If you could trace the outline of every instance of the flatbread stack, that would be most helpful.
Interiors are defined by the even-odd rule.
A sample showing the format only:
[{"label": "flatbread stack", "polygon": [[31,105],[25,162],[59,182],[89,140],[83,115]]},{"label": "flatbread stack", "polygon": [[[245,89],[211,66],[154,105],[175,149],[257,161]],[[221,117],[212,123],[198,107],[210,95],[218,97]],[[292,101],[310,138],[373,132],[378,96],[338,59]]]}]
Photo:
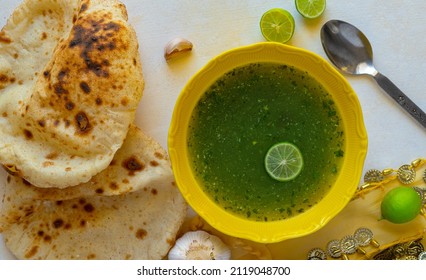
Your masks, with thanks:
[{"label": "flatbread stack", "polygon": [[186,211],[186,204],[175,184],[169,161],[165,152],[159,145],[135,126],[131,126],[128,136],[108,168],[93,177],[88,183],[65,189],[50,189],[34,187],[22,178],[9,175],[6,182],[2,214],[0,222],[7,247],[20,259],[159,259],[165,256],[174,243],[177,232],[185,217]]},{"label": "flatbread stack", "polygon": [[133,122],[136,109],[142,95],[143,83],[137,40],[135,33],[128,23],[125,7],[116,1],[24,1],[13,14],[2,31],[2,44],[0,48],[0,71],[2,78],[0,97],[0,162],[12,172],[17,174],[38,187],[51,187],[62,188],[86,182],[94,175],[106,168],[126,136],[129,125]]},{"label": "flatbread stack", "polygon": [[136,34],[127,21],[126,7],[117,0],[25,0],[13,13],[0,33],[0,162],[10,174],[0,188],[2,199],[0,215],[0,228],[7,246],[18,259],[159,259],[166,256],[186,215],[187,206],[175,184],[168,156],[162,147],[133,124],[136,110],[144,87]]}]

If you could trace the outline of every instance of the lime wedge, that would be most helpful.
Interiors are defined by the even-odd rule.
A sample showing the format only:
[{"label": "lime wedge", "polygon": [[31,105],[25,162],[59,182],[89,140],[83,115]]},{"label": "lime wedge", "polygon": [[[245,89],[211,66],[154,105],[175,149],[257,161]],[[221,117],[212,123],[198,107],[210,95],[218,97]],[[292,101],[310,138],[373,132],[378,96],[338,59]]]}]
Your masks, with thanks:
[{"label": "lime wedge", "polygon": [[297,11],[304,17],[309,19],[313,19],[318,17],[324,12],[326,5],[326,0],[295,0],[295,3]]},{"label": "lime wedge", "polygon": [[299,149],[294,145],[290,143],[286,142],[282,142],[274,145],[270,148],[266,154],[264,164],[265,162],[265,168],[268,174],[273,178],[279,181],[289,181],[295,178],[299,175],[302,170],[303,166],[303,160],[302,155]]},{"label": "lime wedge", "polygon": [[294,17],[287,11],[283,9],[279,8],[274,8],[265,12],[262,16],[260,22],[260,27],[262,34],[267,41],[279,42],[280,43],[285,43],[291,39],[293,35],[295,27]]}]

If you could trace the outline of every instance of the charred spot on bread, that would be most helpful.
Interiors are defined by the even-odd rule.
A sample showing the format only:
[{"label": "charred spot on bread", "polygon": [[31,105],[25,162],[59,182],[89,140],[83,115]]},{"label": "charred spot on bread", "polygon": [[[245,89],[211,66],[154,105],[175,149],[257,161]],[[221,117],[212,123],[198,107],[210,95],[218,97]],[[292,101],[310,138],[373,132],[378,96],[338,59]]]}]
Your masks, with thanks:
[{"label": "charred spot on bread", "polygon": [[8,44],[12,43],[12,39],[7,36],[4,31],[0,31],[0,43],[3,43]]},{"label": "charred spot on bread", "polygon": [[94,211],[95,209],[93,205],[89,203],[88,203],[83,206],[85,207],[83,207],[86,212],[90,213]]},{"label": "charred spot on bread", "polygon": [[17,80],[16,79],[15,77],[10,77],[5,74],[0,73],[0,89],[1,89],[5,88],[7,84],[13,83]]},{"label": "charred spot on bread", "polygon": [[4,74],[0,74],[0,83],[4,83],[8,81],[8,76]]},{"label": "charred spot on bread", "polygon": [[[85,17],[87,18],[80,17],[76,22],[71,32],[72,36],[68,46],[70,49],[79,48],[81,58],[82,58],[87,69],[92,72],[97,76],[107,78],[109,75],[108,66],[110,66],[110,62],[105,57],[105,55],[99,55],[108,51],[112,51],[116,49],[120,41],[120,36],[119,31],[123,28],[120,24],[109,20],[110,14],[104,14],[98,15],[96,14]],[[86,4],[83,4],[80,13],[86,9]],[[127,48],[125,43],[121,42],[121,46]]]},{"label": "charred spot on bread", "polygon": [[59,219],[55,219],[52,224],[55,229],[57,229],[63,226],[64,222],[61,218],[57,218]]},{"label": "charred spot on bread", "polygon": [[147,232],[147,231],[143,229],[139,229],[137,230],[135,235],[137,239],[144,239],[148,233]]},{"label": "charred spot on bread", "polygon": [[80,83],[80,87],[84,93],[89,94],[91,91],[91,89],[87,82],[84,82],[84,81]]},{"label": "charred spot on bread", "polygon": [[89,119],[85,113],[81,111],[75,115],[75,121],[78,135],[79,134],[85,134],[89,133],[92,129]]},{"label": "charred spot on bread", "polygon": [[31,131],[30,130],[24,129],[23,131],[26,139],[29,140],[33,139],[33,135]]},{"label": "charred spot on bread", "polygon": [[46,123],[45,120],[39,120],[38,123],[40,127],[45,127]]},{"label": "charred spot on bread", "polygon": [[88,8],[88,3],[83,3],[81,6],[79,13],[81,13],[85,12]]},{"label": "charred spot on bread", "polygon": [[129,171],[128,175],[132,176],[136,173],[134,172],[142,171],[145,167],[146,166],[135,157],[133,156],[123,161],[122,166]]},{"label": "charred spot on bread", "polygon": [[65,108],[70,111],[72,111],[74,109],[75,105],[74,103],[69,101],[69,103],[68,101],[65,105]]}]

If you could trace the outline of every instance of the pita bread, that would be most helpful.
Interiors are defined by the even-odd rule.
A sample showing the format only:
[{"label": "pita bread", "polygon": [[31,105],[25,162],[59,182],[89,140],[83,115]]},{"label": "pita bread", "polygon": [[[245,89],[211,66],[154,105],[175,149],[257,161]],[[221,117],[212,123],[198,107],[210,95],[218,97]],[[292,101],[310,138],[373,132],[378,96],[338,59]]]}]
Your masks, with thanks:
[{"label": "pita bread", "polygon": [[23,177],[34,185],[43,188],[64,188],[86,182],[109,165],[116,151],[121,147],[130,125],[134,121],[136,109],[142,95],[144,85],[136,36],[134,31],[127,21],[127,14],[124,5],[115,0],[43,0],[37,1],[25,0],[13,13],[0,34],[0,161],[10,173]]},{"label": "pita bread", "polygon": [[154,140],[145,134],[138,128],[134,125],[131,125],[127,137],[122,146],[116,153],[110,164],[107,168],[91,178],[89,182],[75,186],[62,189],[54,188],[38,188],[34,187],[28,188],[29,183],[23,179],[19,179],[23,183],[15,184],[17,189],[12,191],[16,197],[12,202],[19,205],[26,201],[35,199],[40,200],[52,200],[56,201],[63,200],[100,195],[105,196],[119,195],[135,191],[139,191],[148,185],[153,184],[170,175],[170,162],[165,150]]},{"label": "pita bread", "polygon": [[[186,216],[187,205],[174,182],[174,177],[166,153],[159,145],[133,126],[129,132],[129,136],[109,167],[91,179],[89,183],[69,189],[41,189],[30,185],[21,178],[9,175],[4,190],[2,214],[0,221],[0,233],[2,230],[6,245],[17,258],[22,259],[160,259],[166,256],[174,242],[178,231]],[[145,168],[128,169],[124,159],[132,159],[132,166],[144,166]],[[112,182],[125,182],[116,189],[110,190]],[[104,186],[103,191],[98,191]]]}]

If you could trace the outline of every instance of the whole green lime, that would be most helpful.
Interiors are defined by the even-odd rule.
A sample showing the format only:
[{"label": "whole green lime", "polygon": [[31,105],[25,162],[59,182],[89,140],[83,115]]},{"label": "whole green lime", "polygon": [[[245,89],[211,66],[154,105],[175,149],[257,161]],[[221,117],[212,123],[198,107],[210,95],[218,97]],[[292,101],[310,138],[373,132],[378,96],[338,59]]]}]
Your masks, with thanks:
[{"label": "whole green lime", "polygon": [[399,224],[408,222],[412,220],[420,213],[422,205],[421,199],[417,192],[411,187],[400,186],[395,188],[390,191],[385,195],[381,204],[381,213],[383,218],[393,223]]}]

